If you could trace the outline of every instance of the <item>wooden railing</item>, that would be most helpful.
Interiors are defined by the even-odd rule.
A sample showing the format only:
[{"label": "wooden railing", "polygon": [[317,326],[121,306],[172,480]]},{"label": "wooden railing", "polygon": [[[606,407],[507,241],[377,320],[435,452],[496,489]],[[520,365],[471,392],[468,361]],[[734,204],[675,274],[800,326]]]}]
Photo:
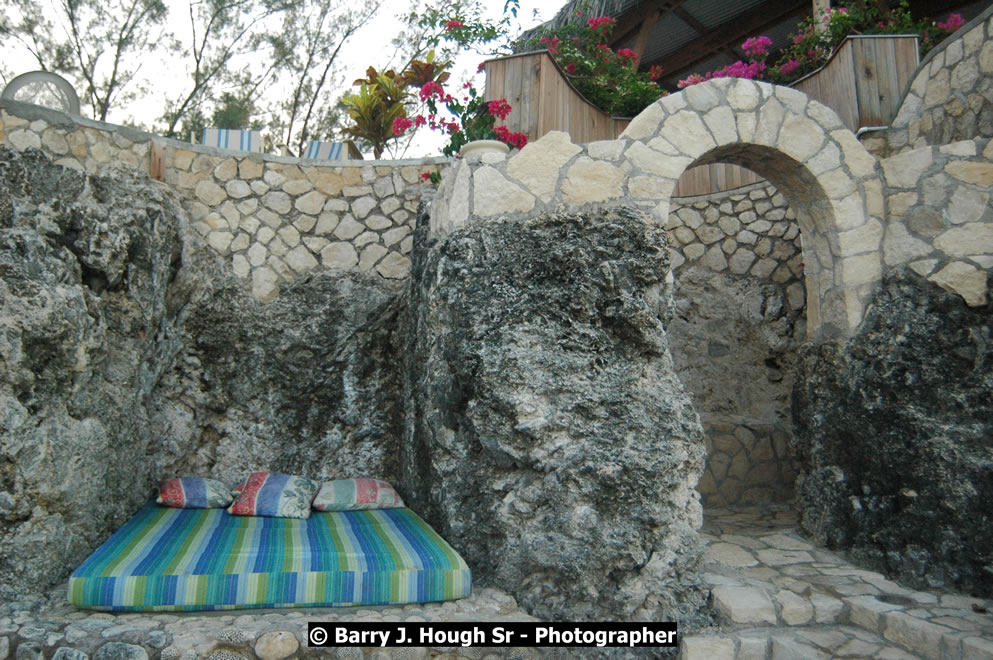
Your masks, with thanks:
[{"label": "wooden railing", "polygon": [[[846,127],[854,131],[862,127],[887,125],[897,113],[903,92],[919,64],[917,36],[870,35],[850,37],[843,42],[824,66],[796,83],[794,87],[835,110]],[[513,108],[505,123],[514,130],[525,132],[532,141],[553,130],[567,131],[575,143],[614,139],[626,128],[631,119],[611,117],[586,100],[572,85],[547,51],[518,54],[484,62],[487,78],[485,100],[505,98]],[[691,168],[682,175],[674,191],[673,196],[690,196],[708,194],[763,181],[762,177],[747,169],[731,164],[718,163]]]}]

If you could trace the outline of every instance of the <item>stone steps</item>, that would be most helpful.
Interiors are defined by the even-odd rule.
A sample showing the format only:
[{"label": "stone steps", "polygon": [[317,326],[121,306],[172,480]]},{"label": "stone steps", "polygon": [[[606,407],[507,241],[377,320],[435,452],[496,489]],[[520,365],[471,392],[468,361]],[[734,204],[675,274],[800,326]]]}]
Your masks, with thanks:
[{"label": "stone steps", "polygon": [[715,658],[759,658],[822,657],[915,657],[939,660],[993,658],[993,601],[940,592],[908,589],[875,572],[855,567],[837,554],[815,547],[795,533],[783,512],[708,511],[705,517],[705,579],[711,587],[711,603],[721,628],[711,633],[694,635],[684,640],[684,656]]},{"label": "stone steps", "polygon": [[911,660],[921,657],[909,653],[885,639],[854,626],[819,625],[790,628],[755,628],[724,632],[699,633],[682,639],[679,659],[684,660],[760,660],[768,658],[775,660],[826,660],[830,658],[867,658],[891,660]]}]

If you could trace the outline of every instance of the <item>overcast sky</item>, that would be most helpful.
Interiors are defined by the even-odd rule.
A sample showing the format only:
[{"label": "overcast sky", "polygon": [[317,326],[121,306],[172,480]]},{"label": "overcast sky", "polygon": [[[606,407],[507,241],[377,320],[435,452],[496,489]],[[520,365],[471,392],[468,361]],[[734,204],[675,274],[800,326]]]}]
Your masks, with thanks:
[{"label": "overcast sky", "polygon": [[[385,0],[378,16],[355,35],[342,53],[338,76],[346,84],[362,76],[369,65],[382,66],[390,50],[390,41],[400,27],[396,16],[410,10],[410,3],[404,0]],[[112,108],[107,119],[114,123],[131,122],[152,125],[162,113],[166,96],[175,96],[180,92],[186,80],[173,72],[178,62],[145,61],[142,66],[141,74],[154,82],[151,93],[144,101],[135,103],[126,108]],[[512,34],[553,17],[566,0],[520,0],[520,9]],[[485,57],[469,51],[456,60],[452,81],[461,89],[461,82],[471,78],[482,92],[485,76],[475,74],[477,66]],[[421,129],[422,134],[406,152],[405,158],[440,155],[440,150],[446,141],[442,135]],[[8,69],[16,75],[36,68],[35,63],[26,52],[12,47],[8,40],[0,52]],[[186,0],[165,0],[170,7],[171,29],[181,41],[189,29]],[[495,21],[501,18],[505,0],[484,0],[489,12],[489,18]],[[91,109],[84,106],[82,112],[87,117]],[[40,0],[47,5],[54,0]],[[52,14],[57,14],[53,4]]]}]

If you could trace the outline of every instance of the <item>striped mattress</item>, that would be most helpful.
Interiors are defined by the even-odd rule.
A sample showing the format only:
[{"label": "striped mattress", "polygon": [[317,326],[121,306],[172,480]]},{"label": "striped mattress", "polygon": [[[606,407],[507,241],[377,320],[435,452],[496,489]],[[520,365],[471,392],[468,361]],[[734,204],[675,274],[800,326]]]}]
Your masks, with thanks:
[{"label": "striped mattress", "polygon": [[101,546],[69,578],[69,601],[77,607],[104,610],[163,611],[399,604],[459,599],[471,594],[471,571],[459,554],[416,514],[405,508],[335,512],[313,512],[309,519],[232,516],[223,509],[184,509],[164,507],[151,502]]}]

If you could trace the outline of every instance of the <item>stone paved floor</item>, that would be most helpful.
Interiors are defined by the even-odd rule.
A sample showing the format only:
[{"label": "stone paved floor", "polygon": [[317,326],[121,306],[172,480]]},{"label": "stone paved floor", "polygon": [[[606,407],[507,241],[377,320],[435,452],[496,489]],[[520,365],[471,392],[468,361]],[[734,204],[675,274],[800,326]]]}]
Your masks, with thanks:
[{"label": "stone paved floor", "polygon": [[[854,567],[837,554],[813,547],[794,531],[795,515],[787,507],[730,511],[709,509],[705,514],[705,577],[712,589],[712,602],[719,625],[682,638],[680,656],[683,660],[866,658],[897,660],[909,658],[993,659],[993,601],[903,588],[879,574]],[[67,604],[63,591],[32,601],[0,603],[0,660],[199,660],[280,660],[284,658],[312,657],[386,660],[390,658],[564,658],[595,655],[572,649],[466,649],[452,648],[370,649],[310,649],[305,646],[307,621],[483,621],[504,622],[534,620],[520,609],[512,597],[495,589],[477,589],[471,597],[455,602],[397,607],[300,610],[241,610],[229,612],[176,614],[111,614],[80,611]],[[622,648],[608,656],[628,657]]]},{"label": "stone paved floor", "polygon": [[706,511],[703,533],[706,543],[706,579],[712,590],[712,604],[721,626],[684,638],[680,656],[686,660],[828,658],[927,658],[968,659],[993,658],[993,601],[904,588],[878,573],[854,567],[837,554],[814,547],[795,532],[795,514],[786,506],[758,509]]}]

